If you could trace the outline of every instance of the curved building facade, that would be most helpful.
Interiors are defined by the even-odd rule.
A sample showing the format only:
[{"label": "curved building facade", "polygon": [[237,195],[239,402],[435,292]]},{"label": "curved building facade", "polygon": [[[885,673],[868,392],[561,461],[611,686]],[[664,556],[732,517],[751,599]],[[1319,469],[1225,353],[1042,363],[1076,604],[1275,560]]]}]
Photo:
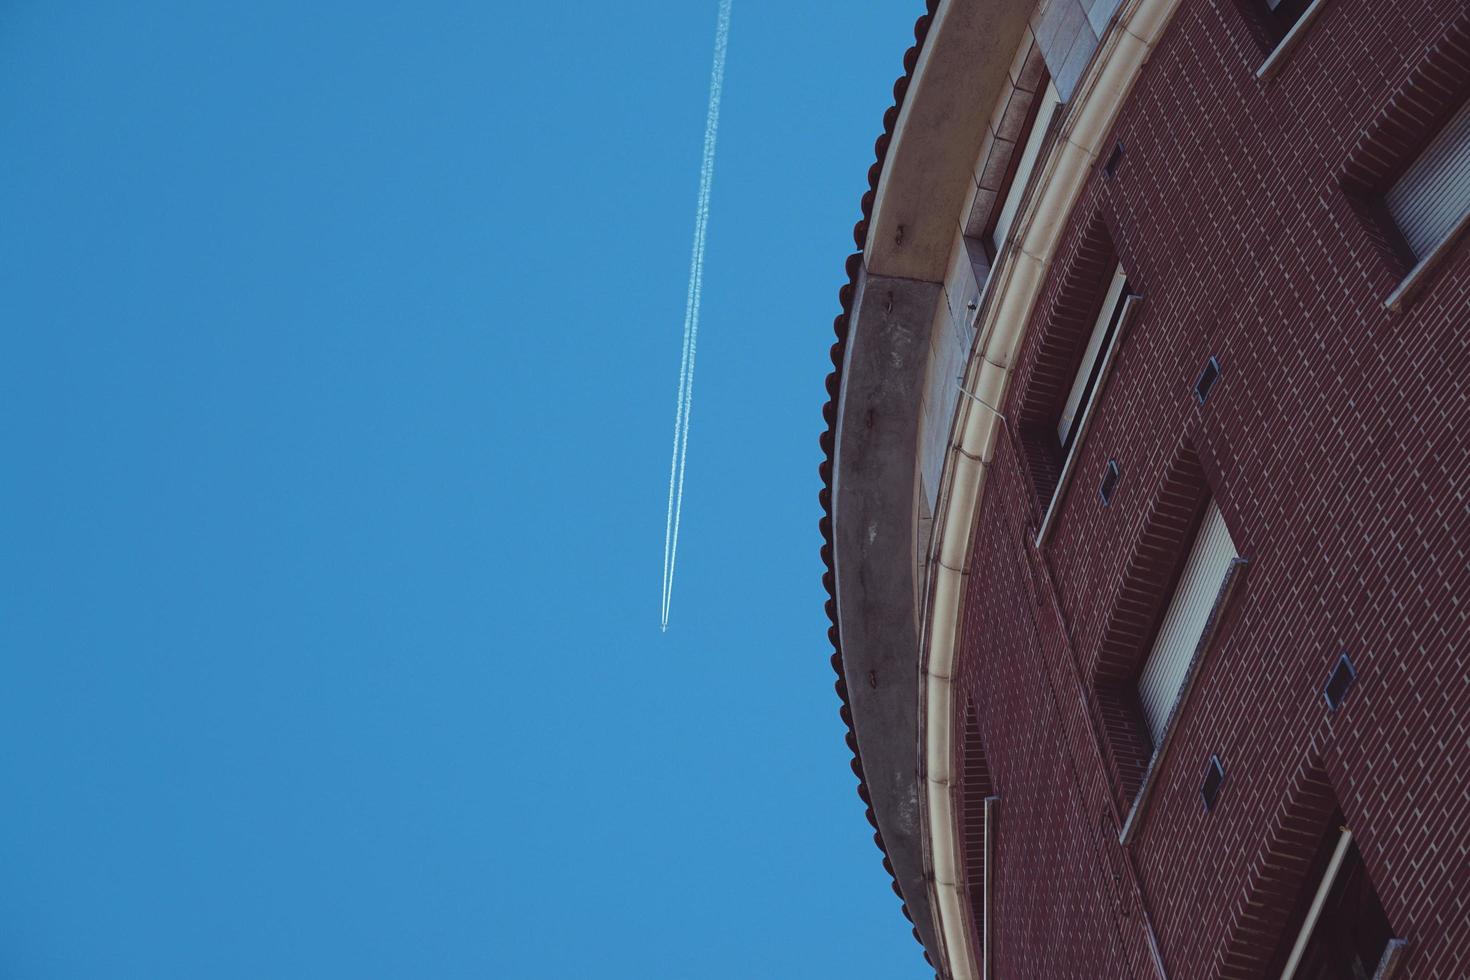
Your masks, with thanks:
[{"label": "curved building facade", "polygon": [[1462,0],[1399,4],[1347,0],[930,0],[886,115],[842,293],[823,441],[823,534],[838,687],[863,800],[913,932],[940,978],[1470,977],[1470,242],[1470,9]]}]

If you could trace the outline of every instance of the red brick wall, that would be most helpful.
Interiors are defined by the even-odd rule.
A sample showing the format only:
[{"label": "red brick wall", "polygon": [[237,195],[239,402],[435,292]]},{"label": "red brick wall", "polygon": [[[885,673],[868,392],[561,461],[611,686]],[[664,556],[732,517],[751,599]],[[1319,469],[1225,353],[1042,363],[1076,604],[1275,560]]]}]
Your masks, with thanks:
[{"label": "red brick wall", "polygon": [[[1280,929],[1267,898],[1282,887],[1272,871],[1313,835],[1297,827],[1293,800],[1324,779],[1352,829],[1395,933],[1411,941],[1402,977],[1470,977],[1470,448],[1470,241],[1460,244],[1412,307],[1392,314],[1382,304],[1402,275],[1344,191],[1341,176],[1361,138],[1385,113],[1464,3],[1331,0],[1273,80],[1256,81],[1262,50],[1234,0],[1186,0],[1124,109],[1113,138],[1126,148],[1113,178],[1094,173],[1073,217],[1016,368],[1007,414],[1021,410],[1067,265],[1090,221],[1101,217],[1143,303],[1098,403],[1062,513],[1040,554],[1031,544],[1041,517],[1019,432],[1002,440],[975,528],[973,573],[963,609],[959,683],[976,705],[997,806],[993,961],[999,978],[1153,976],[1148,919],[1170,977],[1251,976]],[[1117,844],[1124,811],[1110,782],[1102,717],[1089,675],[1122,581],[1172,457],[1191,444],[1249,568],[1204,662],[1156,783],[1145,824],[1132,846]],[[1330,715],[1319,694],[1333,662],[1346,649],[1360,673],[1343,709]],[[1197,791],[1212,753],[1223,761],[1227,779],[1213,813],[1204,812]],[[1224,375],[1204,407],[1190,390],[1208,356],[1218,356]],[[1101,507],[1096,488],[1109,457],[1123,470],[1111,507]]]}]

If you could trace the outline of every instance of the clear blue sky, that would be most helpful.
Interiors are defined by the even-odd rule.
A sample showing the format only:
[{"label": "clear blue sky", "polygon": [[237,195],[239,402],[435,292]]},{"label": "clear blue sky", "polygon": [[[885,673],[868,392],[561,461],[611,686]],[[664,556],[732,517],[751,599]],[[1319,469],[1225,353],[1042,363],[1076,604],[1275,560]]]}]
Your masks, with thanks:
[{"label": "clear blue sky", "polygon": [[710,234],[681,554],[670,633],[657,630],[667,465],[716,0],[646,3],[9,2],[0,9],[0,324],[0,425],[7,463],[0,484],[0,787],[0,976],[7,978],[918,978],[926,975],[856,799],[829,669],[818,555],[818,437],[832,315],[871,154],[919,1],[736,0]]}]

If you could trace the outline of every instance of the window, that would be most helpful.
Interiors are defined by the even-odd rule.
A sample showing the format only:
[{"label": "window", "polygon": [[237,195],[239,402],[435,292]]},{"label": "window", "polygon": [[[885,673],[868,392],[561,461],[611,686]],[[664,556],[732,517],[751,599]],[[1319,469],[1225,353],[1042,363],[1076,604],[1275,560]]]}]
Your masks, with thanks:
[{"label": "window", "polygon": [[1074,450],[1086,433],[1093,404],[1106,380],[1129,306],[1131,296],[1123,266],[1115,263],[1090,331],[1079,354],[1070,385],[1055,421],[1056,441],[1053,445],[1058,457],[1059,474],[1053,487],[1037,539],[1038,545],[1046,539],[1067,488],[1074,462]]},{"label": "window", "polygon": [[1056,107],[1060,102],[1060,97],[1054,85],[1049,80],[1043,92],[1035,97],[1027,120],[1025,140],[1013,154],[1000,205],[993,213],[982,239],[989,258],[993,261],[1006,241]]},{"label": "window", "polygon": [[[1276,813],[1269,821],[1265,844],[1246,870],[1247,892],[1237,911],[1214,975],[1292,980],[1384,980],[1397,974],[1408,943],[1401,938],[1391,938],[1392,930],[1354,835],[1345,824],[1343,809],[1317,755],[1301,760],[1290,776]],[[1391,836],[1397,829],[1391,812],[1382,827]]]},{"label": "window", "polygon": [[1266,59],[1257,69],[1256,78],[1264,80],[1275,74],[1285,63],[1291,52],[1301,41],[1313,20],[1320,14],[1327,0],[1235,0]]},{"label": "window", "polygon": [[1344,825],[1339,811],[1318,848],[1304,890],[1283,940],[1288,944],[1277,953],[1283,980],[1335,980],[1346,977],[1374,978],[1384,961],[1396,955],[1403,943],[1393,938],[1392,930],[1351,831]]},{"label": "window", "polygon": [[1095,393],[1106,353],[1109,349],[1119,321],[1126,292],[1126,276],[1120,263],[1115,270],[1082,356],[1057,424],[1057,432],[1064,458],[1069,455],[1077,440],[1082,420]]},{"label": "window", "polygon": [[1247,562],[1240,556],[1202,471],[1199,455],[1185,442],[1165,469],[1163,481],[1144,508],[1145,519],[1087,670],[1090,674],[1110,784],[1120,811],[1128,813],[1119,838],[1126,845],[1136,838],[1146,820],[1151,796],[1168,759],[1180,705],[1187,699],[1218,631],[1225,627],[1228,602],[1243,580]]},{"label": "window", "polygon": [[1387,192],[1385,199],[1388,209],[1408,244],[1416,260],[1422,261],[1454,234],[1470,210],[1470,103],[1462,106]]},{"label": "window", "polygon": [[1302,17],[1306,10],[1313,5],[1312,0],[1264,0],[1267,13],[1267,21],[1277,36],[1278,41],[1286,36]]},{"label": "window", "polygon": [[1383,302],[1389,310],[1404,311],[1430,282],[1470,220],[1470,70],[1470,6],[1452,16],[1378,114],[1363,129],[1337,175],[1343,193],[1384,264],[1384,270],[1399,281]]},{"label": "window", "polygon": [[1082,455],[1075,449],[1084,442],[1133,320],[1143,301],[1123,268],[1104,217],[1099,212],[1089,221],[1070,252],[1035,345],[1026,356],[1020,402],[1014,419],[1036,505],[1042,517],[1035,542],[1042,547],[1062,510],[1061,504]]},{"label": "window", "polygon": [[1138,678],[1139,701],[1155,748],[1160,745],[1175,705],[1187,679],[1201,638],[1208,625],[1232,564],[1239,556],[1216,502],[1212,498],[1206,506],[1204,516],[1151,650]]},{"label": "window", "polygon": [[964,881],[973,931],[973,945],[982,973],[988,976],[988,952],[990,944],[988,910],[990,901],[994,848],[992,828],[993,810],[997,801],[983,749],[978,717],[973,701],[967,698],[961,747],[960,790],[962,832],[961,841]]},{"label": "window", "polygon": [[1278,69],[1288,53],[1299,41],[1308,26],[1320,12],[1326,0],[1234,0],[1262,54],[1268,56],[1256,73],[1258,78],[1265,78]]}]

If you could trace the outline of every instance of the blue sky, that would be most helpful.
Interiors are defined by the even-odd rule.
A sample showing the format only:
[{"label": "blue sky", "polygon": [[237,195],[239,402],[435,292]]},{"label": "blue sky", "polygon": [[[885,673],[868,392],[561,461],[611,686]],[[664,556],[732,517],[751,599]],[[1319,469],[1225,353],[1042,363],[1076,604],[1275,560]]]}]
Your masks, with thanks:
[{"label": "blue sky", "polygon": [[653,4],[13,2],[0,8],[0,267],[3,598],[0,602],[0,975],[8,978],[627,977],[922,977],[928,973],[897,907],[853,789],[829,666],[817,547],[818,434],[832,315],[875,137],[920,3],[735,0],[711,224],[680,561],[669,634],[657,629],[669,443],[716,1]]}]

